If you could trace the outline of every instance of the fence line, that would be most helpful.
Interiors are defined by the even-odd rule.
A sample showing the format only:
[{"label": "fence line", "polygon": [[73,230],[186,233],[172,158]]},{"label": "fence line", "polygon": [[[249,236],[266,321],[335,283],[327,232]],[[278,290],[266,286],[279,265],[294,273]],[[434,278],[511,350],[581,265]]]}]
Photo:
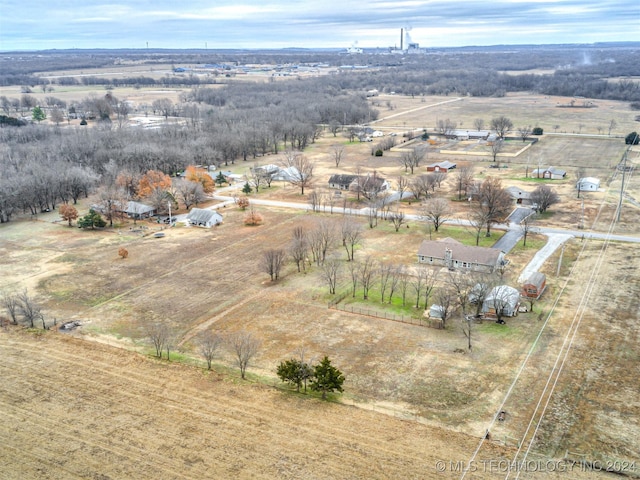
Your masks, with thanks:
[{"label": "fence line", "polygon": [[359,307],[352,305],[341,305],[338,303],[348,295],[345,294],[333,300],[328,304],[328,308],[365,316],[389,320],[407,324],[429,327],[429,322],[418,318],[390,313],[377,311]]}]

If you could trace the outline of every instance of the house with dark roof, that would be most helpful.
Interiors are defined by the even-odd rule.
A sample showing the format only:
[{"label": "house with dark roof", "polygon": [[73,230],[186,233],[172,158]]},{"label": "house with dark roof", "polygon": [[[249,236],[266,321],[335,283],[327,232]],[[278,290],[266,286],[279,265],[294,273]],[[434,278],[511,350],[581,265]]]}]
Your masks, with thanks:
[{"label": "house with dark roof", "polygon": [[505,264],[504,252],[500,250],[486,247],[470,246],[465,245],[451,238],[446,238],[441,240],[424,240],[420,246],[417,254],[419,263],[446,267],[451,270],[462,269],[491,273],[498,267]]},{"label": "house with dark roof", "polygon": [[215,225],[221,224],[223,219],[222,215],[217,212],[218,211],[208,209],[192,208],[187,217],[187,225],[200,226],[205,228],[209,228]]}]

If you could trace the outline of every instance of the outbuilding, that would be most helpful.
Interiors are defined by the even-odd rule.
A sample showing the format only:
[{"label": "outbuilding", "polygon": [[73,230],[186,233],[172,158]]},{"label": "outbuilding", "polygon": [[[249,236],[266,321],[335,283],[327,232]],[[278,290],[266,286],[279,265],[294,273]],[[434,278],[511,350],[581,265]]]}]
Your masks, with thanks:
[{"label": "outbuilding", "polygon": [[517,289],[507,285],[501,285],[493,288],[485,298],[483,302],[482,311],[485,316],[496,317],[498,312],[501,312],[501,316],[508,317],[513,317],[517,315],[520,302],[520,293]]},{"label": "outbuilding", "polygon": [[523,297],[539,299],[542,294],[546,288],[546,275],[542,273],[538,272],[534,272],[523,284],[521,290],[521,294]]},{"label": "outbuilding", "polygon": [[216,211],[207,209],[193,208],[187,216],[187,224],[189,225],[200,226],[205,228],[209,228],[215,225],[221,224],[223,219],[221,215]]},{"label": "outbuilding", "polygon": [[575,188],[581,192],[586,191],[598,191],[600,187],[600,180],[596,178],[592,177],[586,177],[579,179]]}]

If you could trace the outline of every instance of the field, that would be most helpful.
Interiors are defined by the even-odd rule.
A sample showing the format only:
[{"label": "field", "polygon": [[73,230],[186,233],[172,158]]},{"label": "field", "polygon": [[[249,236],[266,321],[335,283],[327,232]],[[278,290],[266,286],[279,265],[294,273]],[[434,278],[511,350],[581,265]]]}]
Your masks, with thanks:
[{"label": "field", "polygon": [[[211,230],[179,227],[166,230],[164,239],[135,233],[127,225],[108,231],[83,231],[57,223],[56,213],[44,214],[34,221],[20,220],[0,227],[0,289],[26,287],[39,297],[49,318],[80,321],[84,325],[73,334],[0,331],[5,374],[0,397],[8,421],[0,428],[0,439],[12,449],[1,454],[0,474],[15,478],[197,478],[212,470],[221,478],[459,478],[451,472],[437,473],[435,461],[468,461],[489,426],[493,441],[483,443],[478,459],[511,459],[566,342],[566,333],[576,331],[532,450],[541,458],[564,458],[625,462],[640,461],[637,389],[638,345],[637,323],[640,253],[629,244],[574,240],[567,245],[558,277],[559,251],[543,268],[551,286],[533,313],[522,314],[502,327],[489,322],[476,325],[473,350],[464,354],[466,342],[456,322],[441,330],[331,310],[326,286],[315,269],[299,274],[289,265],[280,281],[271,283],[258,266],[261,248],[287,244],[295,225],[312,225],[320,215],[285,209],[258,207],[265,220],[261,227],[244,227],[241,211],[231,205],[223,210],[224,224]],[[576,228],[584,213],[586,226],[595,231],[608,231],[621,179],[612,170],[625,149],[620,139],[549,135],[501,169],[490,169],[487,158],[445,156],[431,150],[428,162],[446,159],[477,164],[477,178],[499,175],[505,184],[534,189],[538,181],[524,175],[539,163],[566,168],[570,178],[552,183],[563,199],[544,219],[544,226]],[[284,392],[274,375],[275,365],[302,347],[314,358],[327,354],[346,375],[345,393],[336,404]],[[443,104],[435,113],[419,99],[396,99],[395,117],[379,124],[398,131],[446,116],[470,125],[479,112],[488,119],[497,111],[527,122],[511,99],[490,99],[496,110],[486,110],[489,100],[469,99]],[[240,381],[228,351],[217,358],[215,372],[207,375],[194,347],[199,333],[209,329],[225,334],[245,329],[262,338],[262,349],[249,368],[249,382]],[[426,228],[414,221],[397,233],[386,224],[367,230],[356,259],[369,254],[387,262],[412,264]],[[348,153],[340,171],[353,171],[358,165],[391,178],[403,174],[397,149],[378,158],[370,155],[371,144],[345,144]],[[179,363],[153,360],[144,325],[159,318],[171,322],[180,339]],[[316,188],[322,190],[332,167],[329,148],[346,139],[326,135],[304,153],[318,162]],[[605,191],[584,195],[584,209],[573,188],[577,167],[601,178]],[[260,198],[303,202],[298,189],[279,184],[259,194]],[[638,208],[627,202],[615,233],[637,234]],[[542,242],[537,237],[528,249],[520,246],[512,253],[512,281]],[[545,478],[598,478],[597,471],[544,474]],[[25,463],[14,456],[34,444],[38,445]],[[631,177],[627,192],[640,199],[639,182]],[[501,407],[509,414],[503,423],[490,421]],[[456,195],[450,178],[442,189],[450,199]],[[240,162],[229,169],[242,174],[252,162]],[[455,202],[458,216],[465,218],[466,203]],[[594,119],[583,131],[594,132],[602,119]],[[119,246],[128,248],[129,259],[117,256]],[[550,105],[547,111],[565,115],[567,110]],[[494,478],[486,470],[468,478]],[[403,204],[405,212],[416,213],[416,205]],[[546,99],[529,96],[530,107]],[[575,329],[575,312],[582,312],[579,328]],[[162,227],[148,222],[146,233]],[[254,161],[277,163],[277,157]],[[338,222],[342,215],[323,215]],[[380,307],[374,294],[369,304]],[[470,110],[447,110],[465,105]]]}]

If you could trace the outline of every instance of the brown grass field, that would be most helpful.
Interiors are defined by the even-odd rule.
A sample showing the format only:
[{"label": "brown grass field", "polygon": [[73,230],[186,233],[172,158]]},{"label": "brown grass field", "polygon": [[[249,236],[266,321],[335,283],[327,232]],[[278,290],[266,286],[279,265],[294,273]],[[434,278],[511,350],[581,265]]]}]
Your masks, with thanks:
[{"label": "brown grass field", "polygon": [[[165,230],[165,238],[136,234],[125,223],[119,229],[89,232],[57,224],[55,212],[34,220],[19,220],[0,227],[0,290],[27,287],[42,303],[48,318],[79,321],[84,325],[73,334],[0,331],[3,373],[0,397],[4,417],[1,426],[0,478],[203,478],[460,478],[460,472],[437,472],[436,461],[469,461],[500,406],[509,412],[505,421],[491,426],[492,439],[483,443],[477,459],[512,459],[577,312],[584,312],[540,426],[530,459],[587,459],[640,469],[640,405],[637,400],[638,336],[637,331],[640,254],[634,244],[572,240],[565,250],[558,276],[559,251],[543,266],[550,286],[534,311],[508,320],[505,327],[488,322],[476,326],[473,351],[459,354],[467,343],[455,321],[442,331],[328,309],[327,289],[315,268],[301,275],[289,264],[281,280],[272,284],[258,266],[262,248],[286,244],[295,225],[312,224],[319,215],[258,206],[265,220],[261,227],[244,227],[239,209],[226,207],[224,224],[211,230],[180,227]],[[552,165],[567,169],[568,179],[552,182],[563,200],[542,220],[543,225],[576,229],[583,211],[573,187],[578,166],[602,180],[603,191],[584,195],[585,226],[596,231],[606,232],[613,217],[620,181],[613,171],[625,148],[620,138],[548,135],[521,156],[502,161],[508,168],[490,170],[488,157],[441,155],[434,146],[426,163],[444,158],[476,165],[477,178],[498,174],[504,183],[533,190],[539,181],[524,177],[527,168]],[[275,366],[303,346],[311,357],[326,355],[346,374],[345,393],[330,403],[284,390],[275,376]],[[497,111],[526,122],[514,99],[466,99],[441,105],[436,114],[419,99],[394,98],[395,113],[409,112],[379,124],[398,131],[448,117],[470,125],[479,113],[488,120]],[[199,333],[208,329],[224,334],[244,329],[260,337],[264,345],[249,369],[249,381],[240,381],[229,352],[221,352],[214,373],[207,374],[194,346]],[[414,222],[397,233],[385,223],[367,232],[356,258],[370,254],[389,262],[413,264],[418,244],[427,235],[424,225]],[[339,171],[354,171],[357,165],[391,178],[403,174],[396,150],[373,158],[370,144],[344,144],[348,154]],[[144,326],[155,318],[171,322],[181,339],[181,350],[170,363],[153,359]],[[330,159],[330,146],[346,139],[327,135],[304,152],[317,162],[315,189],[323,190],[328,175],[336,170]],[[515,248],[507,277],[512,283],[544,240],[534,237],[528,248]],[[626,202],[615,232],[638,236],[638,208]],[[523,478],[607,478],[598,471],[547,472],[523,473]],[[302,202],[298,189],[278,183],[259,197]],[[504,472],[483,470],[464,478],[504,478]],[[534,106],[557,100],[530,96],[519,100]],[[627,192],[640,199],[639,182],[632,175]],[[228,168],[242,174],[252,162],[238,162]],[[454,198],[452,179],[447,179],[441,193]],[[549,104],[545,114],[567,115],[567,111]],[[472,235],[446,226],[440,235]],[[458,216],[465,218],[466,203],[454,202]],[[571,118],[546,119],[571,128]],[[595,119],[582,129],[593,133],[601,120]],[[593,272],[598,272],[592,290],[583,298]],[[130,258],[118,258],[118,247],[126,246]],[[374,291],[369,304],[382,309]],[[630,129],[621,113],[618,129]],[[416,213],[416,205],[403,204],[404,211]],[[254,162],[278,163],[277,156]],[[624,103],[606,111],[622,113]],[[147,233],[161,228],[149,222]],[[517,382],[510,388],[530,351]],[[338,221],[341,215],[322,215]]]}]

